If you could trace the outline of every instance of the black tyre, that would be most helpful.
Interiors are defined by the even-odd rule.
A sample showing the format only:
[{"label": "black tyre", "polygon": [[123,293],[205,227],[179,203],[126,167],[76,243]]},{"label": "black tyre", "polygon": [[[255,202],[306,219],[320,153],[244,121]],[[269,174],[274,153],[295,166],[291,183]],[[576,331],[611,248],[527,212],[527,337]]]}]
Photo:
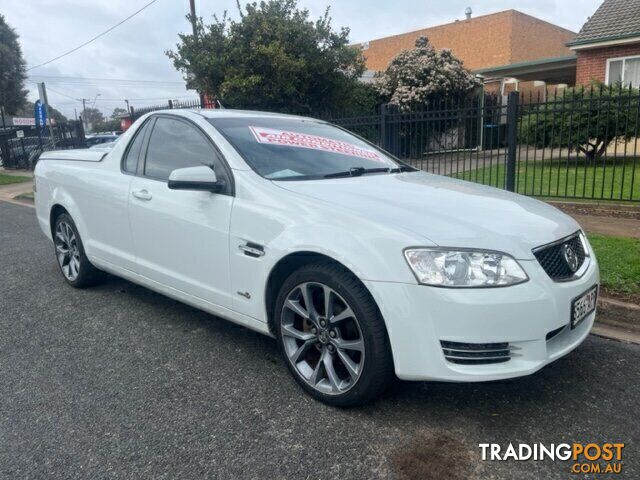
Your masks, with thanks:
[{"label": "black tyre", "polygon": [[349,270],[330,262],[321,262],[304,266],[294,272],[284,281],[277,298],[274,311],[274,323],[279,346],[289,369],[300,386],[313,397],[323,402],[334,406],[345,407],[363,404],[381,394],[394,378],[391,351],[383,319],[371,295],[362,283]]},{"label": "black tyre", "polygon": [[73,220],[67,213],[63,213],[56,218],[53,230],[53,236],[56,258],[62,274],[66,281],[72,286],[78,288],[83,288],[94,285],[103,278],[103,274],[90,263],[85,253],[81,238]]}]

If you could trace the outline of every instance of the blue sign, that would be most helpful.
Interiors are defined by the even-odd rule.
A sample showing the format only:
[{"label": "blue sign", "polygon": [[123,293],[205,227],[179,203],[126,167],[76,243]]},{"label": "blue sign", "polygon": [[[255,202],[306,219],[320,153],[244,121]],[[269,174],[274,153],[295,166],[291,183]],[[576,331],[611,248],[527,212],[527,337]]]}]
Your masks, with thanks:
[{"label": "blue sign", "polygon": [[36,125],[38,127],[44,128],[46,125],[47,114],[46,110],[46,106],[40,102],[40,100],[35,101],[34,114]]}]

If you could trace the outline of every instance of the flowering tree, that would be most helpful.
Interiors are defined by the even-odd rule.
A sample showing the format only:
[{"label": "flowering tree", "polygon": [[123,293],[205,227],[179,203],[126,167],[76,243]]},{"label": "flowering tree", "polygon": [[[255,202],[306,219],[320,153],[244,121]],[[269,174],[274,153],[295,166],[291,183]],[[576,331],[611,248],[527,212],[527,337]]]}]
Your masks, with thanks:
[{"label": "flowering tree", "polygon": [[387,102],[403,109],[407,109],[447,97],[462,98],[481,86],[481,82],[470,72],[464,68],[462,61],[457,58],[447,49],[437,51],[429,42],[426,36],[421,36],[416,40],[414,49],[402,51],[391,62],[386,71],[377,78],[376,86],[381,97]]}]

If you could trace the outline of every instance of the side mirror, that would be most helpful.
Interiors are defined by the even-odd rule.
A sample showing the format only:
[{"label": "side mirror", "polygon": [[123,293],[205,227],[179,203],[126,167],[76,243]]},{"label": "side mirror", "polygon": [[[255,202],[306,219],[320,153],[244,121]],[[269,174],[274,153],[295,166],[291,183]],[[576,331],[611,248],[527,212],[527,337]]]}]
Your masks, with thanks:
[{"label": "side mirror", "polygon": [[176,190],[195,190],[215,192],[221,191],[224,187],[224,180],[218,180],[213,169],[207,166],[197,166],[195,167],[190,167],[177,169],[172,171],[168,180],[168,188]]}]

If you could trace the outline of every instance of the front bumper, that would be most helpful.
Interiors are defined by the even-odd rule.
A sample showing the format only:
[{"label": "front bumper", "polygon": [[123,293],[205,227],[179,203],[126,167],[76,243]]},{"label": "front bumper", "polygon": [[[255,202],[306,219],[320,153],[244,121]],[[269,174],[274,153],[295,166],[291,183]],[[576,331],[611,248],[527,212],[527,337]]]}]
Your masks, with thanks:
[{"label": "front bumper", "polygon": [[[595,313],[591,314],[572,330],[569,325],[572,300],[600,281],[596,258],[591,253],[590,266],[581,278],[570,282],[558,283],[551,280],[536,260],[519,262],[530,278],[528,282],[515,286],[499,288],[460,289],[438,288],[414,284],[368,281],[364,281],[375,299],[385,320],[392,348],[396,375],[404,380],[485,381],[517,377],[533,373],[577,347],[587,336],[593,325]],[[501,363],[477,364],[459,364],[446,360],[441,341],[480,344],[508,343],[511,353],[509,360]],[[547,340],[547,335],[562,328],[555,336]]]}]

